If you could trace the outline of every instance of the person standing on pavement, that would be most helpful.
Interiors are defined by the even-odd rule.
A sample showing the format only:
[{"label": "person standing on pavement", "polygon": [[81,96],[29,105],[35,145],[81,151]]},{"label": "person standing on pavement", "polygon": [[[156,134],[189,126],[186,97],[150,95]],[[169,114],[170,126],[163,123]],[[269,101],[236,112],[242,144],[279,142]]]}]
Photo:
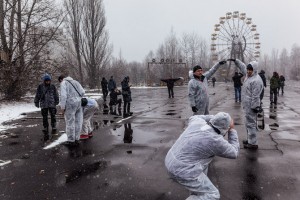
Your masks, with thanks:
[{"label": "person standing on pavement", "polygon": [[83,107],[83,117],[82,132],[80,136],[80,139],[83,140],[93,137],[93,132],[92,134],[93,129],[91,125],[91,120],[95,113],[95,112],[99,110],[99,106],[96,100],[95,99],[87,98],[88,103],[87,104],[87,105]]},{"label": "person standing on pavement", "polygon": [[277,105],[277,100],[278,90],[280,83],[279,76],[277,72],[275,72],[277,71],[273,72],[273,75],[270,80],[270,104],[274,104]]},{"label": "person standing on pavement", "polygon": [[[234,128],[234,122],[228,113],[220,112],[215,115],[197,115],[190,117],[188,125],[184,132],[180,136],[168,152],[165,159],[165,165],[171,178],[189,190],[191,195],[187,199],[211,200],[220,198],[220,193],[210,180],[207,175],[209,165],[215,156],[218,156],[231,159],[237,159],[239,152],[239,142],[237,132]],[[223,138],[228,132],[228,141]]]},{"label": "person standing on pavement", "polygon": [[116,115],[117,114],[116,109],[117,104],[118,106],[118,114],[121,115],[121,109],[122,99],[118,98],[118,96],[120,96],[122,94],[120,90],[116,88],[116,89],[111,92],[110,93],[110,103],[109,101],[110,112],[112,115]]},{"label": "person standing on pavement", "polygon": [[242,83],[241,78],[245,75],[241,74],[243,73],[235,72],[235,74],[232,78],[232,79],[234,83],[235,98],[235,102],[241,102],[241,91]]},{"label": "person standing on pavement", "polygon": [[66,132],[68,139],[66,143],[66,145],[74,146],[79,144],[78,142],[80,138],[81,128],[82,130],[83,116],[83,110],[81,104],[81,99],[83,95],[84,97],[85,92],[80,83],[72,78],[68,76],[68,77],[61,75],[58,79],[60,83],[61,88],[61,92],[60,105],[63,116],[64,115],[66,126]]},{"label": "person standing on pavement", "polygon": [[212,77],[212,82],[214,88],[215,86],[216,78],[214,77]]},{"label": "person standing on pavement", "polygon": [[265,71],[263,70],[261,70],[259,74],[259,75],[261,78],[263,82],[264,87],[260,96],[260,97],[261,102],[264,96],[264,88],[266,88],[266,82]]},{"label": "person standing on pavement", "polygon": [[101,86],[103,95],[103,100],[106,101],[106,98],[108,94],[108,81],[104,78],[106,77],[103,77],[101,82]]},{"label": "person standing on pavement", "polygon": [[123,117],[125,118],[130,116],[134,113],[130,112],[131,100],[132,102],[131,93],[131,88],[130,90],[131,85],[129,85],[129,76],[126,76],[121,83],[122,89],[122,93],[124,105],[123,108]]},{"label": "person standing on pavement", "polygon": [[167,85],[168,90],[169,98],[174,98],[174,90],[173,92],[174,84],[175,82],[181,79],[182,78],[171,78],[167,79],[161,79],[161,81],[166,83]]},{"label": "person standing on pavement", "polygon": [[193,67],[193,74],[189,74],[191,79],[188,84],[188,94],[189,102],[193,112],[195,115],[204,114],[206,115],[209,114],[209,100],[208,85],[208,81],[207,81],[217,70],[220,66],[226,63],[226,61],[220,61],[220,62],[216,64],[208,71],[204,73],[202,67],[198,65]]},{"label": "person standing on pavement", "polygon": [[[280,75],[279,79],[280,81],[280,87],[282,95],[284,94],[285,79],[286,78],[282,75]],[[278,94],[280,91],[279,89]]]},{"label": "person standing on pavement", "polygon": [[255,61],[250,62],[247,66],[241,61],[237,59],[227,59],[233,61],[234,61],[237,66],[240,70],[243,75],[246,75],[243,85],[242,92],[242,106],[245,113],[245,119],[247,134],[247,140],[243,140],[244,148],[253,149],[258,149],[257,134],[257,113],[262,112],[260,97],[263,88],[263,84],[262,80],[258,74],[257,69],[258,71],[258,63]]},{"label": "person standing on pavement", "polygon": [[59,102],[59,96],[56,88],[55,85],[51,84],[51,77],[48,73],[43,76],[43,83],[42,83],[38,86],[34,100],[35,105],[37,108],[41,107],[41,112],[43,119],[43,132],[48,133],[49,129],[48,116],[48,111],[50,114],[52,131],[56,131],[56,115],[57,111],[56,106]]},{"label": "person standing on pavement", "polygon": [[111,92],[117,88],[116,85],[115,81],[114,80],[112,75],[108,83],[108,88],[109,92]]}]

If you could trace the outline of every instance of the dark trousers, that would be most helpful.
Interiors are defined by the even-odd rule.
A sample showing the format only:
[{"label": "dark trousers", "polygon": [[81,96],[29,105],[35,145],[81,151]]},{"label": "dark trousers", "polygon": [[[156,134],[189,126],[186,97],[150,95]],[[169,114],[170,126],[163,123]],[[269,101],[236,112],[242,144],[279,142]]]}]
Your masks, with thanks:
[{"label": "dark trousers", "polygon": [[130,114],[130,102],[124,101],[123,113],[124,115],[129,114]]},{"label": "dark trousers", "polygon": [[174,96],[173,87],[168,87],[169,98],[172,98],[170,97],[174,98]]},{"label": "dark trousers", "polygon": [[239,101],[241,102],[241,86],[237,86],[239,87],[234,87],[235,93],[235,100],[236,102]]},{"label": "dark trousers", "polygon": [[276,88],[274,89],[270,89],[270,102],[273,103],[277,104],[277,99],[278,89]]},{"label": "dark trousers", "polygon": [[56,108],[42,108],[41,111],[41,113],[43,117],[43,127],[46,128],[49,126],[48,119],[48,112],[50,113],[51,121],[51,125],[52,127],[56,126],[56,116],[55,116],[57,111]]},{"label": "dark trousers", "polygon": [[108,90],[103,90],[102,88],[103,98],[105,102],[106,100],[106,98],[108,94]]}]

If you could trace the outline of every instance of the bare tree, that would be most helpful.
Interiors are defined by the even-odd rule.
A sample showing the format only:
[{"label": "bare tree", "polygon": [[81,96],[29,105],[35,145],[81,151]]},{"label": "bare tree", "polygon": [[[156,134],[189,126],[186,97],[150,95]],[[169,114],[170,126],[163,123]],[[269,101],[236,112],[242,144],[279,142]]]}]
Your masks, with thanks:
[{"label": "bare tree", "polygon": [[291,52],[291,73],[290,75],[291,79],[298,80],[300,80],[300,47],[296,44],[295,43],[292,47]]},{"label": "bare tree", "polygon": [[106,21],[104,8],[102,0],[85,0],[83,5],[83,13],[82,36],[82,53],[88,77],[88,84],[90,88],[95,88],[100,79],[101,68],[108,64],[111,56],[112,48],[109,44],[109,38],[108,33],[105,29]]},{"label": "bare tree", "polygon": [[1,60],[2,60],[0,72],[1,80],[1,90],[4,94],[4,99],[20,99],[25,94],[30,86],[29,82],[32,76],[37,76],[31,72],[34,70],[40,72],[45,65],[47,58],[45,51],[51,41],[58,39],[58,29],[62,21],[62,15],[55,8],[52,1],[48,0],[0,0],[0,33],[2,50],[1,51]]},{"label": "bare tree", "polygon": [[77,62],[72,65],[70,65],[77,69],[78,69],[79,77],[80,82],[83,84],[84,79],[82,66],[81,55],[81,45],[82,41],[81,34],[82,18],[81,18],[83,10],[83,1],[81,0],[68,0],[64,2],[64,7],[68,14],[66,18],[65,24],[67,28],[68,32],[68,33],[71,37],[71,41],[72,41],[71,45],[69,49],[70,54],[68,55],[72,58],[69,60],[73,61],[72,56],[76,57]]}]

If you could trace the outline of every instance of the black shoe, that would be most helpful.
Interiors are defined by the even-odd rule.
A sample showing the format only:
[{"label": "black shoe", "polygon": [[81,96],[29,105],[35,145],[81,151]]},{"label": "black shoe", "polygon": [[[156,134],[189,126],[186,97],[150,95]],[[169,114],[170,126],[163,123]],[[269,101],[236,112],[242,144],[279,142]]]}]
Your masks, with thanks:
[{"label": "black shoe", "polygon": [[48,127],[45,127],[41,130],[45,133],[48,133]]},{"label": "black shoe", "polygon": [[244,148],[246,149],[257,150],[258,149],[258,145],[246,144],[244,144]]},{"label": "black shoe", "polygon": [[248,144],[248,140],[243,140],[243,142],[242,140],[243,144]]},{"label": "black shoe", "polygon": [[79,142],[77,141],[71,142],[73,141],[67,141],[63,143],[65,145],[69,147],[75,147],[79,145]]}]

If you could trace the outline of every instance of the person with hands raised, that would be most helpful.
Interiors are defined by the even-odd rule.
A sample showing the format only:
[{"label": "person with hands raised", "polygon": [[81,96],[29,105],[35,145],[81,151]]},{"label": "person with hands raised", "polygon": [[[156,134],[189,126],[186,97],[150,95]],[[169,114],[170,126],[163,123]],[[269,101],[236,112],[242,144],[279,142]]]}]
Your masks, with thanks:
[{"label": "person with hands raised", "polygon": [[242,95],[242,105],[245,115],[245,122],[247,134],[247,140],[243,140],[244,148],[256,150],[258,148],[257,133],[257,113],[262,112],[260,95],[263,89],[263,82],[258,73],[258,64],[256,61],[252,61],[247,65],[238,59],[229,59],[226,61],[233,61],[240,70],[243,75],[246,76],[243,84]]},{"label": "person with hands raised", "polygon": [[209,113],[209,106],[208,79],[218,70],[220,66],[225,64],[227,60],[222,60],[216,64],[210,69],[206,72],[204,72],[201,66],[197,65],[193,67],[192,71],[188,72],[191,79],[188,84],[188,96],[190,105],[195,116],[196,115],[208,115]]}]

